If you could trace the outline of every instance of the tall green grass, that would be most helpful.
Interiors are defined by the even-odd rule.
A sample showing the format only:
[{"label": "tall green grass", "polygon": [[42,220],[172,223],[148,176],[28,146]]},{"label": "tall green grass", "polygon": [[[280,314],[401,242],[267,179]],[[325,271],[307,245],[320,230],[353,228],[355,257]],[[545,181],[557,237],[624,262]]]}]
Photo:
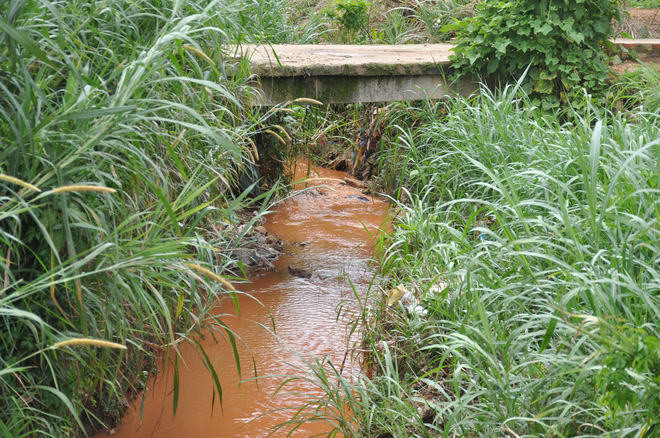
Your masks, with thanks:
[{"label": "tall green grass", "polygon": [[317,43],[322,35],[327,32],[327,28],[320,15],[312,13],[309,5],[295,3],[289,0],[248,0],[244,1],[233,1],[232,6],[224,9],[224,18],[231,22],[232,32],[228,33],[229,38],[235,43],[272,44],[282,44],[287,43],[308,44]]},{"label": "tall green grass", "polygon": [[[251,158],[244,152],[261,118],[243,103],[252,91],[221,51],[242,26],[231,18],[241,9],[229,2],[184,0],[142,1],[14,1],[6,2],[0,25],[0,258],[0,430],[4,436],[73,436],[121,414],[125,392],[139,389],[155,360],[208,328],[233,339],[233,335],[210,311],[220,298],[234,294],[227,282],[212,274],[225,272],[236,240],[208,223],[231,223],[244,198],[233,199],[229,190],[237,170]],[[105,348],[94,340],[106,340],[125,345],[126,349]],[[80,338],[90,340],[53,349],[59,341]]]},{"label": "tall green grass", "polygon": [[[349,426],[336,425],[347,436],[398,437],[453,436],[572,436],[651,437],[660,433],[656,414],[660,411],[660,224],[660,126],[657,113],[641,108],[614,116],[585,102],[586,111],[549,114],[534,108],[515,86],[495,95],[484,89],[481,97],[422,105],[419,109],[397,105],[390,111],[391,143],[382,150],[382,180],[389,183],[400,211],[393,224],[393,232],[382,240],[381,267],[391,286],[402,283],[417,296],[420,305],[385,305],[382,295],[372,293],[363,304],[363,337],[372,376],[353,383],[333,373],[331,378],[321,378],[318,364],[312,376],[330,396],[309,402],[315,408],[329,403],[337,412],[346,405],[355,419]],[[344,397],[341,404],[332,403],[338,393]]]},{"label": "tall green grass", "polygon": [[383,13],[374,15],[378,16],[371,25],[371,38],[374,42],[389,44],[427,43],[435,43],[448,41],[452,34],[440,30],[447,24],[453,24],[455,20],[460,20],[474,15],[474,6],[479,2],[467,0],[417,0],[413,1],[402,2],[397,6],[389,9]]},{"label": "tall green grass", "polygon": [[610,93],[610,99],[615,109],[628,111],[634,108],[638,108],[636,112],[643,112],[649,117],[656,117],[660,116],[660,68],[654,64],[646,66],[641,66],[633,71],[625,73],[614,83]]},{"label": "tall green grass", "polygon": [[[424,358],[425,367],[410,365],[408,378],[436,389],[438,395],[429,402],[436,411],[434,423],[444,429],[444,436],[471,434],[484,435],[511,433],[520,436],[652,436],[657,433],[659,348],[660,286],[660,185],[660,129],[656,114],[639,109],[632,122],[594,110],[568,116],[542,114],[510,87],[501,96],[487,94],[473,102],[458,102],[446,108],[447,115],[439,119],[422,115],[425,124],[398,137],[398,146],[408,158],[401,185],[412,190],[383,257],[384,269],[418,288],[429,314],[427,325],[413,338],[402,354]],[[443,287],[428,293],[435,283]]]}]

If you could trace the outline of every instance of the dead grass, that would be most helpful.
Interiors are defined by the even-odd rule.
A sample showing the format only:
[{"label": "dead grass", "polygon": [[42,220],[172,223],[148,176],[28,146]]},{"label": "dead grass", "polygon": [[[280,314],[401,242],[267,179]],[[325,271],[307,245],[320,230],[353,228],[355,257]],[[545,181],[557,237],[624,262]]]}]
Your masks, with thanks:
[{"label": "dead grass", "polygon": [[623,23],[615,28],[615,34],[619,35],[624,32],[630,35],[634,38],[660,38],[660,8],[654,9],[629,9],[628,12],[630,16],[625,18]]}]

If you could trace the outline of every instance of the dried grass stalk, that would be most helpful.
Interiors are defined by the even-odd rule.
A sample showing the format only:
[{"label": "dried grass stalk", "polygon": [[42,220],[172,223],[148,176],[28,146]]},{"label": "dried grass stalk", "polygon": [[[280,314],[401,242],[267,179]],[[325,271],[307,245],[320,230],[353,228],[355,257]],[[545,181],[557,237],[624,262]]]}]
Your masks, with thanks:
[{"label": "dried grass stalk", "polygon": [[345,183],[345,181],[341,179],[335,178],[331,178],[327,177],[325,178],[319,177],[321,178],[308,178],[300,181],[296,181],[295,184],[299,184],[304,183],[318,181],[330,181],[334,182]]}]

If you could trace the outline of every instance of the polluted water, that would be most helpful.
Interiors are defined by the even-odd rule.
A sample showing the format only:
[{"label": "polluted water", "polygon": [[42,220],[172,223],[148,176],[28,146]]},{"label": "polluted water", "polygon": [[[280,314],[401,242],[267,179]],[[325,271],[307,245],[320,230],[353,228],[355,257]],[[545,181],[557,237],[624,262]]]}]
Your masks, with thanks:
[{"label": "polluted water", "polygon": [[[237,287],[247,293],[238,295],[240,316],[231,300],[223,300],[217,309],[223,321],[240,339],[237,344],[241,366],[240,378],[230,343],[216,335],[217,342],[207,335],[201,341],[222,385],[222,405],[214,391],[213,379],[202,359],[192,348],[181,347],[182,358],[179,362],[179,391],[176,415],[173,415],[173,372],[164,372],[150,382],[141,408],[141,395],[133,402],[121,424],[110,432],[99,433],[96,437],[148,437],[171,438],[194,437],[253,438],[287,436],[286,430],[273,431],[273,427],[290,419],[298,408],[312,397],[320,395],[319,391],[303,379],[295,379],[289,382],[274,396],[288,375],[304,376],[306,369],[305,361],[312,361],[314,357],[332,361],[345,377],[356,379],[360,372],[359,362],[351,353],[351,347],[360,340],[349,336],[356,309],[338,312],[340,308],[349,309],[348,301],[364,295],[378,268],[373,263],[374,239],[387,221],[388,203],[380,198],[365,195],[358,189],[340,182],[347,174],[329,169],[313,167],[309,173],[306,162],[296,165],[296,181],[309,177],[314,179],[294,186],[295,195],[274,207],[265,224],[268,234],[282,239],[283,255],[273,263],[274,269],[252,273],[248,283]],[[330,427],[322,423],[310,423],[293,432],[292,437],[322,436]]]}]

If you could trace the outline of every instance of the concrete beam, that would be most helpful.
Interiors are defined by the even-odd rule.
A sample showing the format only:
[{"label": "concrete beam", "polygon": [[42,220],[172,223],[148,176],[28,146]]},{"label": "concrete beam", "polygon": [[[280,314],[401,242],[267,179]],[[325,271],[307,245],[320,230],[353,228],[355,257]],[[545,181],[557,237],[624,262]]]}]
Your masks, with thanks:
[{"label": "concrete beam", "polygon": [[472,95],[479,86],[468,79],[453,84],[448,77],[451,72],[449,57],[452,44],[421,44],[400,46],[382,45],[295,45],[241,46],[237,52],[249,59],[251,72],[260,78],[259,85],[263,92],[263,98],[256,98],[255,104],[272,105],[302,97],[314,98],[325,103],[380,102],[400,100],[421,100],[427,98],[438,99],[448,95]]},{"label": "concrete beam", "polygon": [[[302,97],[311,97],[326,103],[376,102],[400,100],[419,100],[427,98],[437,99],[447,95],[457,95],[468,96],[478,91],[478,85],[467,79],[451,84],[447,79],[451,74],[449,56],[454,45],[448,44],[395,45],[278,45],[262,46],[246,45],[232,48],[236,56],[248,59],[252,73],[260,77],[259,85],[264,96],[255,98],[254,104],[272,105]],[[641,58],[651,53],[660,52],[660,39],[615,39],[614,46],[636,51]]]},{"label": "concrete beam", "polygon": [[478,91],[478,85],[470,80],[463,80],[456,83],[448,83],[442,74],[432,75],[398,76],[322,76],[262,77],[259,85],[264,94],[256,99],[255,103],[268,106],[296,99],[302,97],[313,98],[324,103],[388,102],[393,101],[411,101],[427,99],[440,99],[447,96],[463,95],[468,96]]}]

